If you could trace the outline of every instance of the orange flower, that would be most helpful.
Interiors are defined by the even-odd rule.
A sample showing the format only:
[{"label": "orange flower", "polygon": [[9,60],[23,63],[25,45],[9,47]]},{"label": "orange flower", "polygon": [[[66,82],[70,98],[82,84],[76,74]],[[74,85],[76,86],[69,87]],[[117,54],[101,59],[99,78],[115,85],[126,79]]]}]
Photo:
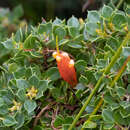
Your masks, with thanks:
[{"label": "orange flower", "polygon": [[70,58],[68,54],[64,52],[61,53],[55,52],[54,51],[53,56],[55,59],[56,59],[59,72],[61,77],[68,83],[73,87],[77,84],[77,78],[75,69],[74,65],[74,61],[71,59]]},{"label": "orange flower", "polygon": [[58,41],[56,37],[57,50],[58,51],[53,53],[53,57],[56,59],[58,68],[60,75],[67,83],[71,85],[71,87],[75,87],[77,83],[77,78],[75,69],[74,64],[74,60],[70,59],[69,55],[67,54],[69,53],[63,52],[59,52],[58,43]]}]

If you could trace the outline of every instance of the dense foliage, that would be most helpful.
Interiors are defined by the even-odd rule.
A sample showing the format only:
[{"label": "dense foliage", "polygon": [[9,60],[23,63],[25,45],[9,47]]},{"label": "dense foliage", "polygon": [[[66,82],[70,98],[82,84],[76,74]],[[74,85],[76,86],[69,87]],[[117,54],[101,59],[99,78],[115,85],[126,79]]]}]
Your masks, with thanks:
[{"label": "dense foliage", "polygon": [[[5,27],[5,16],[7,13],[6,20],[14,19],[13,23],[16,27],[20,24],[18,19],[22,16],[22,9],[20,6],[15,9],[13,13],[9,13],[9,11],[3,8],[0,14],[0,19],[1,23],[0,26],[4,31],[0,31],[0,129],[5,130],[12,130],[16,129],[23,130],[28,130],[32,128],[34,130],[50,130],[54,129],[71,130],[73,126],[73,130],[88,129],[101,129],[99,130],[109,129],[113,130],[120,129],[129,129],[130,125],[130,57],[130,8],[126,4],[123,11],[118,10],[113,7],[107,6],[105,5],[100,11],[89,11],[86,20],[78,19],[73,16],[68,20],[61,20],[57,18],[53,21],[46,22],[44,19],[38,26],[28,26],[25,24],[18,29],[15,34],[8,38],[8,31]],[[69,84],[68,84],[60,77],[55,60],[52,56],[52,52],[56,51],[56,36],[58,36],[59,49],[66,52],[74,59],[77,75],[78,83],[74,89],[71,89]],[[86,99],[88,104],[85,110],[80,108],[86,103]],[[77,118],[76,125],[72,123]],[[78,113],[79,117],[75,118]]]}]

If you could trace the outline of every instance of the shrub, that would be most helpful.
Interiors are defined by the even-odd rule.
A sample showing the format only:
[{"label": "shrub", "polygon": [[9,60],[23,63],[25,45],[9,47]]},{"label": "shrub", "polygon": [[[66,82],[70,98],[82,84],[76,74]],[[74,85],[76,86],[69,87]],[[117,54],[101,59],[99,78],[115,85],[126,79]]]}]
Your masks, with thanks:
[{"label": "shrub", "polygon": [[[21,130],[30,128],[42,130],[43,129],[49,130],[58,128],[66,130],[86,128],[105,129],[118,129],[129,128],[130,116],[130,105],[129,101],[130,87],[130,65],[128,61],[130,60],[130,43],[129,20],[128,7],[126,7],[126,11],[121,11],[105,5],[100,11],[89,11],[86,20],[78,19],[73,16],[67,21],[65,20],[61,20],[57,18],[53,21],[48,22],[44,21],[37,26],[19,28],[16,33],[4,41],[1,41],[0,46],[0,122],[1,129],[17,129]],[[55,60],[52,56],[52,52],[56,51],[56,36],[58,36],[58,42],[60,50],[68,53],[75,61],[75,66],[77,74],[78,83],[74,89],[71,89],[70,85],[65,82],[60,76]]]}]

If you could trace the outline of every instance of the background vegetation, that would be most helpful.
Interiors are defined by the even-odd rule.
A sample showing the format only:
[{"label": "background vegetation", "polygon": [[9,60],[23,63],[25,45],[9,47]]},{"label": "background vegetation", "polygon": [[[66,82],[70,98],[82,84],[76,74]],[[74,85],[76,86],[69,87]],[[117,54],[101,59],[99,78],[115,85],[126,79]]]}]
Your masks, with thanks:
[{"label": "background vegetation", "polygon": [[[50,130],[72,130],[97,129],[102,130],[106,129],[117,130],[128,130],[130,127],[130,52],[130,8],[129,2],[120,0],[118,4],[117,1],[107,3],[97,11],[95,10],[90,11],[85,15],[85,19],[80,18],[80,19],[73,15],[73,16],[69,18],[64,13],[61,18],[66,18],[63,20],[56,18],[49,20],[41,19],[43,21],[36,25],[32,25],[32,21],[37,22],[34,11],[30,5],[28,11],[32,11],[27,17],[27,12],[24,13],[25,7],[23,3],[10,10],[5,8],[0,8],[0,129],[3,130]],[[60,76],[55,59],[52,56],[52,52],[56,51],[56,36],[58,36],[59,49],[66,52],[74,59],[77,75],[78,83],[74,89],[70,89],[70,85],[65,82]],[[28,23],[22,18],[26,18],[30,19],[33,15],[30,15],[34,14],[34,19]],[[45,19],[49,19],[50,15],[46,15]],[[38,19],[41,17],[40,14]]]},{"label": "background vegetation", "polygon": [[[115,7],[118,4],[119,0],[2,0],[4,1],[0,1],[0,6],[5,7],[7,7],[11,9],[11,10],[18,5],[22,5],[24,12],[23,18],[24,17],[29,21],[31,21],[36,24],[39,22],[41,22],[41,19],[42,17],[47,20],[53,19],[54,21],[55,17],[57,17],[61,19],[68,19],[73,15],[79,18],[81,18],[80,17],[85,19],[87,14],[87,10],[97,10],[101,8],[104,4],[111,5],[112,5],[112,2]],[[128,4],[129,4],[129,0],[125,0]],[[123,6],[122,5],[120,9],[122,9]]]}]

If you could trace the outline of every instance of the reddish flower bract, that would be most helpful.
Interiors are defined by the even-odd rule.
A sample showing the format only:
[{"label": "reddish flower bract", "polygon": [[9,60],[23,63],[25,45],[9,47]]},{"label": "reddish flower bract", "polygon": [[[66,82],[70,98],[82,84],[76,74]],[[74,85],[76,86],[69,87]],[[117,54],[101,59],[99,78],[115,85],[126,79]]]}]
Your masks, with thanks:
[{"label": "reddish flower bract", "polygon": [[53,55],[54,58],[56,59],[58,68],[60,75],[67,83],[71,85],[71,87],[75,87],[75,86],[77,83],[77,78],[75,69],[74,65],[74,61],[71,59],[70,58],[68,54],[64,52],[58,53],[59,52],[54,52]]}]

